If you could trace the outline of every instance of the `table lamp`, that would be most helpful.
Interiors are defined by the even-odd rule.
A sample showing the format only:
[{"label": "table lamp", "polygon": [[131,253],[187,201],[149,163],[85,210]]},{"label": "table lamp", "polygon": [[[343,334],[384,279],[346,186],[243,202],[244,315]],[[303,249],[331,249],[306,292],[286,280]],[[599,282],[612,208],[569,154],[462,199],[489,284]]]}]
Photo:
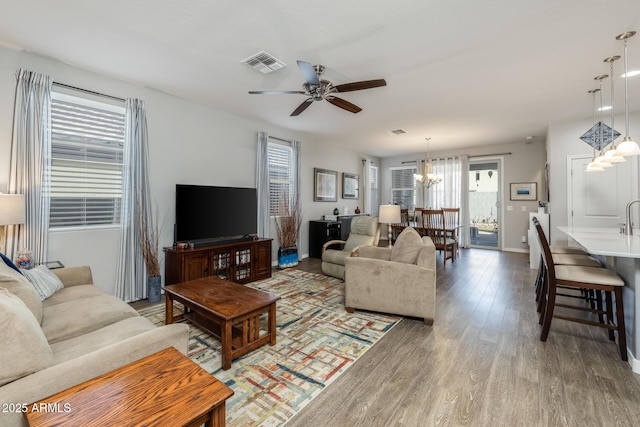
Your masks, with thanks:
[{"label": "table lamp", "polygon": [[392,246],[392,224],[396,224],[401,222],[400,205],[379,205],[379,223],[386,223],[388,226],[388,247],[391,248]]},{"label": "table lamp", "polygon": [[[0,194],[0,226],[13,225],[25,223],[25,199],[23,194]],[[5,249],[4,240],[4,230],[0,235],[0,248],[4,254]]]}]

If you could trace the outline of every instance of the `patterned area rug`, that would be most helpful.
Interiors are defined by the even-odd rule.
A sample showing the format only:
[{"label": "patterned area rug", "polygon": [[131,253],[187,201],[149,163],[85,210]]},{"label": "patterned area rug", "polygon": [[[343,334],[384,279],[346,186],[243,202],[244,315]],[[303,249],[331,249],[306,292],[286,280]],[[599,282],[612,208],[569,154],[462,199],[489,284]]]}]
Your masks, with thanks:
[{"label": "patterned area rug", "polygon": [[[351,315],[344,310],[344,283],[340,280],[321,275],[295,270],[284,270],[275,273],[272,278],[247,285],[281,297],[277,304],[277,344],[273,346],[266,345],[240,358],[234,360],[231,369],[225,371],[220,368],[221,361],[219,341],[197,327],[190,324],[189,357],[236,392],[227,402],[227,426],[281,426],[345,371],[386,333],[400,321],[401,317],[357,311]],[[164,325],[164,303],[139,311],[157,325]],[[175,314],[181,313],[182,307],[174,303]]]}]

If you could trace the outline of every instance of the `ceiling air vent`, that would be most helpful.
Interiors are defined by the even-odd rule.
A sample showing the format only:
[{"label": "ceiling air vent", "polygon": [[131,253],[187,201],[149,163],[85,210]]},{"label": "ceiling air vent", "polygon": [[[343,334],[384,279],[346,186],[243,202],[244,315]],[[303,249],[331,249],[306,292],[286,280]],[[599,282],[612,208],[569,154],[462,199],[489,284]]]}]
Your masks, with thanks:
[{"label": "ceiling air vent", "polygon": [[242,63],[246,64],[259,71],[262,73],[266,74],[280,69],[286,67],[286,64],[264,51],[262,51],[242,61]]},{"label": "ceiling air vent", "polygon": [[396,130],[391,130],[387,132],[387,134],[391,134],[398,135],[406,134],[407,132],[403,129],[394,129]]}]

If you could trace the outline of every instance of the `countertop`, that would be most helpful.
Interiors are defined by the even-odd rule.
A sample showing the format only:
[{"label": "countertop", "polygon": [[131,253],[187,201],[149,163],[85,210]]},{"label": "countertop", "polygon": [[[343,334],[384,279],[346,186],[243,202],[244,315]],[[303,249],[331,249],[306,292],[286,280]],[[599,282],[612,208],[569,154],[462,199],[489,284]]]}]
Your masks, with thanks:
[{"label": "countertop", "polygon": [[580,227],[558,226],[558,229],[569,236],[591,254],[607,256],[634,258],[640,258],[640,234],[634,231],[634,235],[627,235],[621,234],[617,228],[592,227]]}]

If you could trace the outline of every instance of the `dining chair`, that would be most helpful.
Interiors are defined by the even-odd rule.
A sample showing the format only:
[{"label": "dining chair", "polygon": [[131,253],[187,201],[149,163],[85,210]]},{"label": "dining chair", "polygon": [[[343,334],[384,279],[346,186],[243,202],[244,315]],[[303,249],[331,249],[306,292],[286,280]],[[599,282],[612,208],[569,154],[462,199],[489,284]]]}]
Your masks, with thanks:
[{"label": "dining chair", "polygon": [[425,235],[423,219],[423,214],[424,208],[420,208],[416,207],[414,210],[414,220],[415,224],[414,228],[418,231],[421,236]]},{"label": "dining chair", "polygon": [[422,212],[424,232],[424,235],[430,237],[435,245],[436,249],[444,253],[444,264],[446,267],[446,260],[450,259],[455,262],[455,241],[446,235],[443,209],[424,209]]},{"label": "dining chair", "polygon": [[458,235],[457,230],[460,225],[460,208],[443,208],[444,224],[445,232],[447,236],[455,241],[455,247],[456,255],[458,252]]},{"label": "dining chair", "polygon": [[[560,319],[603,328],[608,330],[610,340],[615,342],[615,332],[618,336],[618,343],[620,355],[623,361],[627,361],[626,334],[624,318],[624,310],[623,293],[624,281],[615,273],[605,268],[573,265],[556,265],[553,261],[553,257],[546,237],[538,220],[534,218],[538,238],[542,251],[545,270],[541,296],[542,309],[540,313],[539,322],[542,326],[540,340],[546,342],[553,318]],[[593,291],[598,295],[604,294],[605,308],[602,308],[602,299],[596,308],[587,304],[573,305],[560,302],[557,297],[566,295],[557,292],[560,287],[566,290],[573,290],[581,293],[583,289]],[[584,317],[575,317],[556,313],[556,308],[575,310],[582,313],[590,312],[598,316],[597,322]]]}]

